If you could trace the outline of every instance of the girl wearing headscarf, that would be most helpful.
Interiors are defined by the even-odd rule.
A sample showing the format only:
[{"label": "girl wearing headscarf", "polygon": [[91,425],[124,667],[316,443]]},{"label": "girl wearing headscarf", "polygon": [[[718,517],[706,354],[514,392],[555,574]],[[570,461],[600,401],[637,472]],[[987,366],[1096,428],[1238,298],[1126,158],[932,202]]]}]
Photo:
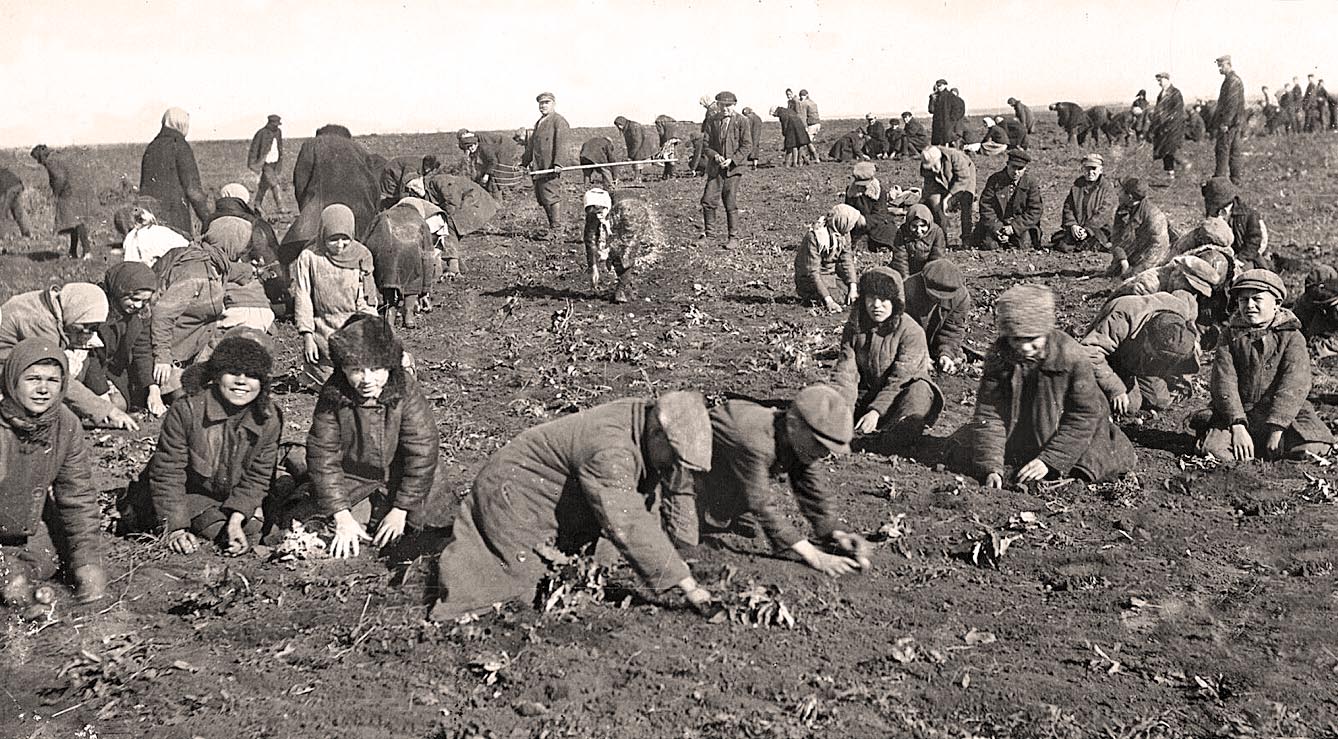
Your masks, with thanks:
[{"label": "girl wearing headscarf", "polygon": [[371,252],[354,238],[355,228],[354,214],[347,206],[336,204],[325,208],[321,214],[320,239],[301,252],[292,265],[295,322],[303,339],[304,383],[319,388],[332,372],[327,339],[355,314],[376,315],[375,302],[374,264]]},{"label": "girl wearing headscarf", "polygon": [[961,431],[968,436],[965,461],[989,488],[1002,488],[1006,482],[1024,484],[1071,476],[1089,483],[1116,478],[1132,469],[1136,461],[1133,446],[1111,417],[1109,402],[1095,380],[1093,365],[1080,343],[1056,327],[1054,295],[1047,286],[1021,283],[1006,290],[994,303],[998,338],[986,356],[973,419]]},{"label": "girl wearing headscarf", "polygon": [[863,216],[856,209],[844,204],[837,204],[808,228],[796,253],[794,264],[796,292],[804,303],[826,307],[829,312],[836,313],[842,310],[841,304],[832,295],[838,277],[845,286],[842,303],[853,304],[858,296],[857,277],[851,245],[851,232],[865,223]]},{"label": "girl wearing headscarf", "polygon": [[229,215],[212,219],[203,238],[204,246],[216,249],[226,262],[227,270],[224,276],[224,309],[219,320],[219,329],[226,329],[235,326],[246,326],[263,333],[269,332],[275,319],[260,271],[256,268],[256,261],[263,264],[264,258],[255,256],[255,225],[243,217]]},{"label": "girl wearing headscarf", "polygon": [[252,307],[269,309],[270,304],[292,304],[288,289],[288,280],[284,277],[278,254],[280,246],[273,226],[257,208],[253,208],[249,202],[250,192],[240,183],[231,183],[222,187],[214,204],[214,211],[205,230],[207,234],[219,220],[235,218],[250,223],[250,248],[246,261],[254,265],[256,278],[261,283],[268,302],[264,306],[257,303]]},{"label": "girl wearing headscarf", "polygon": [[98,351],[99,363],[107,381],[129,408],[146,408],[157,417],[166,411],[160,387],[153,378],[153,355],[147,316],[158,285],[157,275],[145,265],[135,262],[124,262],[109,269],[102,284],[110,305],[108,318],[97,331],[103,345]]},{"label": "girl wearing headscarf", "polygon": [[930,378],[931,360],[924,332],[918,323],[905,315],[905,297],[901,275],[887,267],[873,267],[859,277],[860,300],[843,329],[840,355],[835,367],[833,383],[854,409],[855,432],[868,435],[877,434],[879,446],[902,445],[918,440],[924,429],[935,421],[943,405],[942,393]]},{"label": "girl wearing headscarf", "polygon": [[30,606],[37,581],[51,579],[61,568],[75,580],[78,600],[89,603],[102,597],[108,580],[102,567],[99,534],[101,508],[91,481],[90,453],[80,421],[63,403],[64,389],[70,382],[65,354],[56,343],[41,339],[26,339],[9,348],[8,359],[0,376],[4,398],[0,402],[0,599],[11,606]]},{"label": "girl wearing headscarf", "polygon": [[598,290],[600,285],[600,266],[613,272],[618,281],[613,297],[614,303],[626,303],[632,299],[635,286],[636,270],[653,264],[658,258],[658,247],[664,242],[657,216],[648,203],[638,197],[619,195],[616,199],[604,190],[596,188],[585,192],[584,201],[586,215],[584,237],[588,270],[592,289]]},{"label": "girl wearing headscarf", "polygon": [[156,214],[162,222],[186,234],[193,234],[191,215],[192,209],[201,223],[206,221],[209,214],[207,198],[201,186],[198,167],[191,146],[186,140],[189,129],[189,116],[183,109],[173,107],[164,112],[161,131],[145,150],[141,165],[140,193],[155,198],[161,203],[162,211]]},{"label": "girl wearing headscarf", "polygon": [[918,203],[910,207],[904,224],[897,230],[893,240],[891,260],[888,264],[904,278],[920,272],[928,262],[946,257],[946,237],[941,227],[934,222],[932,213],[928,206]]},{"label": "girl wearing headscarf", "polygon": [[0,306],[0,362],[6,362],[10,353],[18,343],[26,339],[41,339],[65,352],[67,381],[63,393],[64,400],[81,417],[107,427],[137,430],[139,425],[124,410],[117,408],[111,400],[96,393],[84,383],[88,376],[90,351],[103,345],[97,331],[108,317],[109,307],[106,295],[100,287],[91,283],[76,282],[16,295]]},{"label": "girl wearing headscarf", "polygon": [[160,224],[153,212],[148,202],[122,207],[114,216],[114,225],[122,236],[123,261],[139,263],[152,268],[161,257],[172,249],[189,245],[190,241],[175,229]]},{"label": "girl wearing headscarf", "polygon": [[[221,340],[207,361],[200,367],[199,386],[172,404],[162,424],[156,450],[140,480],[141,490],[146,482],[156,527],[164,533],[168,548],[183,555],[195,552],[201,541],[215,541],[228,555],[244,554],[259,535],[263,520],[255,514],[265,501],[273,479],[283,423],[282,414],[269,395],[273,361],[262,334],[241,328]],[[186,378],[192,386],[195,372]]]}]

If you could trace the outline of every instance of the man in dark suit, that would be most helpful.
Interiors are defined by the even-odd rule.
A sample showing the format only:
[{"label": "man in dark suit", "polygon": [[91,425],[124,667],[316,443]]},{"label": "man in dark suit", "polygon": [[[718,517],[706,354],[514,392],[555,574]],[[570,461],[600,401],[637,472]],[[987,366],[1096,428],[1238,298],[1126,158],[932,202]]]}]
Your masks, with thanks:
[{"label": "man in dark suit", "polygon": [[975,240],[981,249],[1032,247],[1040,246],[1040,227],[1042,212],[1042,200],[1039,185],[1026,173],[1031,157],[1027,150],[1009,150],[1006,168],[989,176],[980,198],[980,219],[975,232]]},{"label": "man in dark suit", "polygon": [[732,92],[722,91],[714,97],[718,112],[706,120],[704,133],[706,142],[706,184],[702,198],[704,230],[701,239],[705,240],[713,235],[716,212],[723,204],[726,213],[728,238],[725,247],[730,248],[737,246],[737,183],[744,170],[743,166],[751,153],[751,126],[748,120],[734,109],[738,99]]},{"label": "man in dark suit", "polygon": [[1215,177],[1229,176],[1233,183],[1240,185],[1241,161],[1240,140],[1246,117],[1243,82],[1233,70],[1231,56],[1223,55],[1216,60],[1220,74],[1224,77],[1219,93],[1213,124],[1215,135]]}]

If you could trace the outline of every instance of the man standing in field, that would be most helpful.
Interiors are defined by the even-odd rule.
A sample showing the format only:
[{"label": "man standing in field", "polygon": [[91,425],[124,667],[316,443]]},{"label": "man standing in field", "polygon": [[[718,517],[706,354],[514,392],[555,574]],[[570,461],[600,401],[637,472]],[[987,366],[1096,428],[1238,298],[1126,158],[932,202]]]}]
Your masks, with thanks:
[{"label": "man standing in field", "polygon": [[705,240],[713,236],[716,213],[723,203],[726,213],[728,238],[725,247],[730,248],[737,246],[737,196],[735,191],[738,178],[742,176],[751,148],[751,124],[735,110],[737,99],[733,92],[721,91],[714,99],[720,112],[708,119],[705,130],[706,148],[706,184],[702,198],[704,230],[701,239]]},{"label": "man standing in field", "polygon": [[[561,161],[565,160],[570,128],[566,119],[555,111],[555,96],[548,91],[535,97],[541,114],[526,142],[526,148],[521,163],[533,171],[561,168]],[[560,238],[559,216],[561,200],[560,171],[532,176],[537,201],[546,214],[548,224],[547,239],[555,241]]]},{"label": "man standing in field", "polygon": [[1220,73],[1224,77],[1218,97],[1214,119],[1215,141],[1215,177],[1229,176],[1232,182],[1239,185],[1241,169],[1240,137],[1245,121],[1244,85],[1233,69],[1231,56],[1224,55],[1215,59]]},{"label": "man standing in field", "polygon": [[806,89],[801,89],[798,98],[798,112],[803,116],[810,139],[808,150],[813,162],[821,161],[816,143],[818,135],[821,129],[821,120],[816,102],[811,99]]},{"label": "man standing in field", "polygon": [[251,206],[255,210],[261,208],[266,191],[272,191],[276,210],[282,210],[281,185],[281,172],[283,153],[283,137],[280,129],[281,119],[278,114],[270,114],[267,120],[267,124],[255,133],[251,142],[248,155],[248,168],[260,175],[260,179]]}]

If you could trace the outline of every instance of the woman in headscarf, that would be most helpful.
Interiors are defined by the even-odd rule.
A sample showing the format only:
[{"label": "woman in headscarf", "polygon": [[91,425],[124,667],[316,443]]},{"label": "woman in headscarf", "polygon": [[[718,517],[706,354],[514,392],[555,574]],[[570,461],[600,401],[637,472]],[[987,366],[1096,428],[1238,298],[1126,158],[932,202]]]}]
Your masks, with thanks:
[{"label": "woman in headscarf", "polygon": [[159,208],[156,199],[144,197],[134,203],[118,209],[113,217],[114,226],[121,235],[122,243],[123,261],[141,263],[152,268],[161,257],[172,249],[187,246],[190,242],[182,233],[173,228],[160,224],[154,213],[154,208]]},{"label": "woman in headscarf", "polygon": [[44,145],[39,145],[30,152],[31,157],[46,168],[49,182],[55,202],[54,230],[57,235],[67,234],[70,240],[69,256],[76,258],[89,258],[92,247],[85,221],[93,201],[91,192],[84,178],[78,176],[63,154],[56,154]]},{"label": "woman in headscarf", "polygon": [[946,257],[946,237],[941,227],[934,222],[932,213],[927,205],[917,203],[910,208],[904,224],[895,233],[892,244],[892,257],[888,265],[900,274],[903,279],[920,272],[928,262]]},{"label": "woman in headscarf", "polygon": [[99,529],[101,514],[97,493],[91,483],[91,460],[85,435],[78,418],[62,404],[64,390],[70,383],[65,355],[55,343],[40,339],[27,339],[11,347],[1,378],[3,395],[0,405],[0,599],[13,607],[31,606],[37,582],[52,578],[61,567],[73,576],[81,603],[101,599],[108,581],[101,564]]},{"label": "woman in headscarf", "polygon": [[141,165],[140,193],[158,199],[163,209],[155,214],[164,223],[186,234],[194,233],[190,214],[192,210],[203,225],[209,215],[207,198],[201,186],[199,171],[191,146],[186,140],[189,129],[189,116],[183,109],[173,107],[164,112],[161,131],[145,150]]},{"label": "woman in headscarf", "polygon": [[104,277],[103,288],[107,295],[110,307],[108,318],[97,331],[104,346],[97,351],[99,363],[107,381],[129,408],[146,408],[156,416],[166,411],[160,387],[153,379],[153,354],[146,316],[158,286],[157,275],[145,265],[134,262],[124,262],[110,268]]},{"label": "woman in headscarf", "polygon": [[63,350],[66,358],[67,380],[64,387],[64,399],[81,418],[90,419],[99,425],[132,430],[138,430],[138,424],[123,410],[117,408],[113,402],[90,389],[85,383],[90,365],[89,353],[102,345],[97,332],[108,316],[109,307],[106,295],[100,287],[91,283],[76,282],[16,295],[0,306],[0,362],[6,362],[10,353],[18,343],[27,339],[39,339]]},{"label": "woman in headscarf", "polygon": [[376,212],[380,194],[379,175],[386,161],[373,158],[363,146],[353,140],[350,131],[342,125],[330,124],[317,129],[315,137],[302,145],[294,169],[294,188],[300,211],[297,219],[283,237],[279,260],[286,266],[290,265],[307,246],[319,238],[324,209],[333,204],[343,204],[353,213],[354,223],[348,234],[350,239],[363,238]]},{"label": "woman in headscarf", "polygon": [[851,232],[865,223],[863,216],[849,205],[837,204],[808,228],[796,253],[794,264],[795,284],[798,297],[805,303],[826,307],[829,312],[836,313],[842,310],[841,304],[830,292],[835,289],[837,276],[845,287],[842,296],[844,304],[853,304],[858,296],[857,277],[851,245]]},{"label": "woman in headscarf", "polygon": [[220,219],[229,218],[241,219],[251,224],[250,249],[246,260],[255,266],[256,276],[263,286],[269,302],[287,304],[291,302],[287,282],[282,276],[279,260],[279,241],[272,225],[259,210],[250,205],[250,192],[240,183],[231,183],[222,187],[214,204],[214,209],[205,233]]},{"label": "woman in headscarf", "polygon": [[[374,218],[366,240],[366,247],[372,253],[375,281],[381,297],[382,309],[387,321],[393,325],[398,312],[404,328],[416,327],[416,314],[430,307],[429,290],[441,272],[434,248],[435,237],[429,219],[449,236],[449,231],[441,208],[419,197],[410,195],[400,199],[396,204],[380,213]],[[410,192],[422,190],[421,180],[414,179],[409,187]]]},{"label": "woman in headscarf", "polygon": [[313,387],[321,387],[332,373],[327,340],[355,314],[376,315],[375,300],[374,263],[371,251],[353,237],[356,229],[354,212],[346,206],[336,203],[326,207],[321,214],[319,239],[300,253],[291,268],[293,284],[295,322],[303,339],[304,383]]},{"label": "woman in headscarf", "polygon": [[[227,270],[224,276],[224,309],[219,322],[220,330],[243,325],[264,333],[268,332],[275,319],[261,274],[256,265],[266,264],[263,252],[268,251],[268,244],[256,242],[257,230],[254,223],[242,216],[222,215],[211,219],[203,239],[204,244],[217,250],[226,262]],[[255,253],[258,246],[262,254]],[[223,199],[236,200],[231,197]]]},{"label": "woman in headscarf", "polygon": [[854,233],[854,238],[867,234],[868,251],[875,252],[891,250],[898,226],[890,209],[890,192],[885,190],[877,176],[875,164],[869,161],[856,163],[852,169],[852,183],[846,187],[844,203],[858,210],[865,220],[865,227]]}]

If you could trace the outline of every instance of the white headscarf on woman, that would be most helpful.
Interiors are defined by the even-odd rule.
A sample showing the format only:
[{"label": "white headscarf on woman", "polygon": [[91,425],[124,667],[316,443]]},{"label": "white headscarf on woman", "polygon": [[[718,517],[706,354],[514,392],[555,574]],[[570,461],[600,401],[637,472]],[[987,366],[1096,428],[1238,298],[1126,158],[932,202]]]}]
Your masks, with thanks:
[{"label": "white headscarf on woman", "polygon": [[164,112],[162,119],[162,127],[169,128],[178,131],[184,137],[188,135],[190,124],[190,118],[188,113],[183,109],[176,107],[171,107]]},{"label": "white headscarf on woman", "polygon": [[244,202],[250,201],[250,194],[246,187],[239,183],[231,183],[222,187],[219,193],[220,197],[230,197],[242,200]]}]

